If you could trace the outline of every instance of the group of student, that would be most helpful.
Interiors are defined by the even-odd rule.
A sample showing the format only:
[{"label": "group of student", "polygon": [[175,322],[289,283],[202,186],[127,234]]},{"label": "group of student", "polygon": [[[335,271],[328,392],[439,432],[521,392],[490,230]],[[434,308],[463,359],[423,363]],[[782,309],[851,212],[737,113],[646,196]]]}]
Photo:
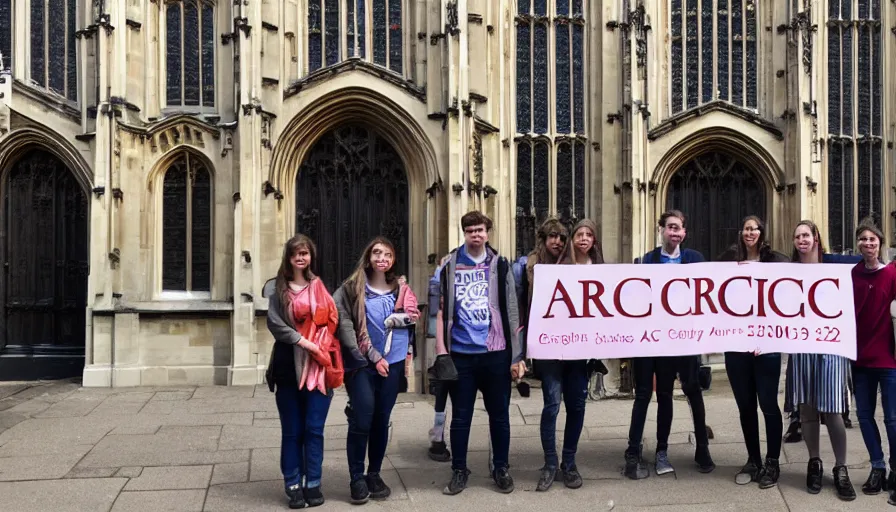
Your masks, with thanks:
[{"label": "group of student", "polygon": [[[355,504],[388,497],[392,491],[379,474],[388,444],[388,427],[409,352],[410,330],[420,317],[416,296],[394,267],[397,256],[393,243],[377,237],[365,249],[355,271],[331,296],[312,270],[317,253],[311,240],[299,234],[286,243],[278,276],[264,287],[270,300],[267,323],[275,341],[266,380],[275,393],[282,426],[281,467],[290,508],[316,507],[325,501],[320,490],[324,425],[334,389],[344,383],[349,399],[347,449],[351,499]],[[477,392],[481,392],[489,423],[490,453],[489,470],[498,492],[511,493],[515,486],[509,468],[511,386],[528,373],[525,346],[527,305],[531,299],[534,267],[539,264],[603,264],[595,223],[585,219],[570,231],[557,219],[549,219],[538,230],[535,250],[513,265],[487,243],[493,221],[474,210],[461,217],[464,243],[444,258],[430,284],[430,307],[435,316],[436,358],[428,373],[436,400],[434,425],[430,432],[429,457],[452,463],[452,477],[442,492],[451,496],[461,493],[468,485],[467,451]],[[847,470],[844,415],[848,410],[847,382],[852,378],[859,424],[873,467],[861,491],[868,495],[889,491],[888,503],[896,505],[896,361],[890,305],[896,298],[896,267],[882,261],[883,234],[873,223],[863,223],[855,232],[861,259],[852,270],[857,328],[857,361],[825,354],[790,354],[787,362],[785,412],[792,412],[810,454],[805,485],[809,493],[821,492],[824,472],[819,450],[821,422],[827,426],[835,456],[834,484],[838,497],[848,501],[857,498]],[[642,438],[655,383],[658,404],[655,472],[659,475],[675,472],[667,453],[672,420],[672,390],[677,377],[693,412],[697,471],[714,471],[699,374],[700,356],[634,358],[632,364],[635,392],[623,474],[634,480],[650,476],[642,452]],[[749,460],[735,476],[736,484],[773,488],[779,479],[783,418],[777,399],[781,369],[781,353],[725,353],[726,367],[738,408]],[[541,438],[545,461],[535,490],[548,492],[557,478],[571,490],[584,483],[576,465],[577,444],[583,429],[590,374],[604,366],[598,361],[537,360],[533,363],[542,382],[544,406],[541,418]],[[761,219],[747,216],[736,242],[720,259],[734,261],[821,263],[826,260],[819,230],[812,221],[801,221],[794,230],[791,257],[770,249]],[[647,264],[685,264],[705,261],[699,252],[679,247],[686,237],[685,215],[672,209],[658,219],[662,244],[639,260]],[[880,389],[890,452],[890,475],[874,415]],[[556,450],[556,422],[562,401],[567,414],[561,451]],[[762,458],[757,407],[763,412],[767,438],[766,455]],[[445,440],[447,398],[451,398],[450,452]]]}]

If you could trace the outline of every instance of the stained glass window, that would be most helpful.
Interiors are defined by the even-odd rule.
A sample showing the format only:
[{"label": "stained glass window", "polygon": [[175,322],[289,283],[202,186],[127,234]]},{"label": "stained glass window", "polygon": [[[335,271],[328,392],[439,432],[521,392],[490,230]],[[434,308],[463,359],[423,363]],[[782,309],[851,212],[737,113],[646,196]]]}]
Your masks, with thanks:
[{"label": "stained glass window", "polygon": [[881,131],[883,93],[881,79],[883,63],[881,52],[882,36],[880,0],[831,0],[829,7],[828,38],[828,129],[829,133],[827,190],[828,194],[828,225],[831,251],[838,252],[855,250],[853,230],[858,222],[869,215],[878,223],[882,222],[883,182],[882,160],[884,144]]},{"label": "stained glass window", "polygon": [[13,31],[12,18],[12,6],[13,0],[0,0],[0,70],[7,70],[12,68],[12,37]]},{"label": "stained glass window", "polygon": [[209,292],[211,285],[211,253],[212,249],[211,222],[213,200],[210,173],[200,160],[186,153],[175,161],[166,172],[163,181],[162,216],[163,239],[162,256],[162,290]]},{"label": "stained glass window", "polygon": [[[334,65],[346,58],[361,58],[400,74],[404,73],[404,5],[408,0],[308,0],[307,40],[309,73],[324,67]],[[370,28],[371,41],[368,46],[367,29]],[[340,19],[344,19],[345,33],[340,23]]]},{"label": "stained glass window", "polygon": [[[30,14],[30,79],[33,84],[51,91],[72,101],[77,101],[77,58],[75,33],[76,28],[77,0],[61,0],[50,2],[42,0],[29,0]],[[0,53],[3,53],[5,67],[9,66],[12,57],[11,34],[11,23],[2,20],[12,20],[11,2],[0,3],[0,21],[4,26],[0,28],[0,36],[3,40],[0,44]]]},{"label": "stained glass window", "polygon": [[756,110],[758,103],[758,39],[757,18],[758,0],[670,0],[670,46],[669,53],[671,94],[669,103],[672,114],[716,100],[728,101],[738,106]]},{"label": "stained glass window", "polygon": [[308,64],[309,72],[315,71],[323,66],[322,61],[323,56],[322,49],[322,15],[320,3],[316,0],[309,0],[308,7]]},{"label": "stained glass window", "polygon": [[[570,52],[570,37],[569,24],[564,21],[556,21],[555,32],[556,40],[555,44],[556,60],[555,68],[556,84],[555,88],[556,94],[556,131],[562,133],[569,133],[571,129],[571,107]],[[562,1],[558,6],[562,5]]]},{"label": "stained glass window", "polygon": [[[586,158],[587,131],[585,121],[586,54],[585,47],[586,24],[582,0],[519,0],[516,21],[516,166],[516,247],[518,255],[527,254],[534,246],[536,229],[548,216],[555,215],[570,226],[585,216]],[[555,57],[554,66],[549,66],[549,54]]]},{"label": "stained glass window", "polygon": [[324,45],[325,61],[327,66],[335,64],[340,60],[340,51],[339,33],[340,29],[339,22],[340,0],[324,0]]},{"label": "stained glass window", "polygon": [[215,106],[215,35],[214,4],[213,0],[169,0],[166,4],[166,103],[169,108],[188,107],[186,108],[211,107]]}]

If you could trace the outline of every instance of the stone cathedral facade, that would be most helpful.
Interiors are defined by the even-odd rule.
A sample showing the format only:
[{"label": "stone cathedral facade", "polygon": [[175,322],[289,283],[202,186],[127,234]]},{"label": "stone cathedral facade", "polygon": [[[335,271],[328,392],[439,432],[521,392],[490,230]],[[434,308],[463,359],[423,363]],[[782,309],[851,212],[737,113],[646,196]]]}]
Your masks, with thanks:
[{"label": "stone cathedral facade", "polygon": [[[852,231],[859,218],[873,214],[891,238],[894,233],[894,140],[896,136],[896,87],[889,86],[896,71],[896,3],[880,0],[0,0],[0,379],[82,375],[86,386],[260,383],[272,340],[266,328],[263,283],[277,273],[284,241],[297,232],[309,234],[319,243],[318,271],[331,290],[348,274],[369,238],[384,233],[399,247],[399,262],[422,301],[437,260],[462,241],[459,216],[478,207],[496,220],[491,243],[514,258],[532,249],[536,225],[552,214],[571,224],[586,215],[598,221],[600,242],[607,262],[630,262],[657,244],[656,217],[669,206],[688,214],[688,245],[714,257],[735,240],[743,216],[756,213],[766,219],[774,247],[789,250],[791,228],[803,217],[820,222],[830,251],[853,251]],[[417,390],[428,353],[424,328],[418,330]]]}]

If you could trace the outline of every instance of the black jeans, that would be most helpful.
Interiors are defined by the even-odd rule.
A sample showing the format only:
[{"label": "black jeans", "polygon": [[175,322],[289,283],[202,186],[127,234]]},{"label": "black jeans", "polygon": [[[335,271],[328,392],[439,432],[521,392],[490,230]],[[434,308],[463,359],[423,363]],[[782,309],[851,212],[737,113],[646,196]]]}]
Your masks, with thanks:
[{"label": "black jeans", "polygon": [[467,455],[471,424],[478,390],[482,392],[484,405],[488,414],[495,469],[507,468],[509,463],[510,426],[509,417],[509,408],[511,388],[510,361],[509,351],[504,350],[475,355],[451,354],[458,373],[458,380],[451,383],[449,390],[452,406],[451,435],[452,469],[467,469]]},{"label": "black jeans", "polygon": [[404,373],[404,361],[390,365],[388,377],[381,377],[371,365],[350,373],[345,380],[346,389],[349,396],[351,409],[348,418],[349,428],[346,443],[350,477],[352,482],[365,476],[365,455],[368,459],[367,473],[379,473],[386,453],[391,413],[396,402],[400,383]]},{"label": "black jeans", "polygon": [[756,356],[749,352],[725,352],[726,371],[739,410],[740,420],[745,442],[750,460],[757,464],[762,464],[757,406],[762,410],[766,429],[767,447],[766,457],[777,460],[780,456],[783,432],[783,418],[778,403],[778,393],[781,369],[781,355],[777,353],[763,354]]},{"label": "black jeans", "polygon": [[630,424],[628,454],[640,454],[641,444],[649,406],[653,392],[653,379],[656,374],[657,414],[657,451],[664,451],[668,449],[668,441],[673,417],[672,394],[675,378],[679,377],[682,389],[688,400],[692,411],[697,446],[708,446],[708,436],[705,423],[705,408],[698,376],[700,361],[698,356],[680,356],[676,357],[649,357],[633,359],[633,371],[635,382],[635,397]]}]

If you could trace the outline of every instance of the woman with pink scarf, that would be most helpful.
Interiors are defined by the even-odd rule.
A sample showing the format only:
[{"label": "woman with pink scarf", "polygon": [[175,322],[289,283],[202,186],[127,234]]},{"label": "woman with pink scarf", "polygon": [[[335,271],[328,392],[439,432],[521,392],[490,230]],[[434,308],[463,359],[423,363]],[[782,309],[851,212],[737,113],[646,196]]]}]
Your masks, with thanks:
[{"label": "woman with pink scarf", "polygon": [[333,394],[332,389],[342,384],[342,364],[340,348],[334,336],[338,320],[338,313],[334,302],[323,283],[311,270],[316,254],[316,247],[310,239],[298,234],[286,243],[280,268],[276,280],[265,285],[265,295],[269,297],[267,325],[275,340],[267,375],[268,385],[275,394],[282,430],[281,467],[290,509],[319,506],[324,503],[321,487],[324,441],[323,430]]}]

